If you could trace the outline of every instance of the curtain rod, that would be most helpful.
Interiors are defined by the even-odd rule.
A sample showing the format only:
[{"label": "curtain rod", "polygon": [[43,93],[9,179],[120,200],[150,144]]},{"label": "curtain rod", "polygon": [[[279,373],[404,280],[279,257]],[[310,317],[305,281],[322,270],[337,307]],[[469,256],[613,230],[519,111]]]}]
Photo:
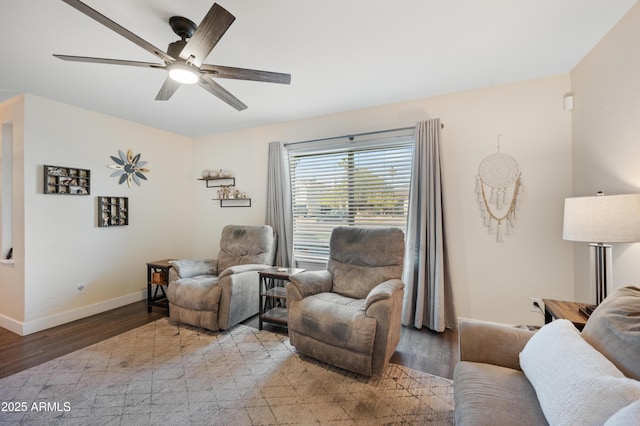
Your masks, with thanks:
[{"label": "curtain rod", "polygon": [[[321,141],[338,139],[347,138],[350,140],[352,140],[356,137],[372,135],[392,132],[397,131],[401,131],[413,129],[416,127],[414,125],[409,127],[398,128],[392,129],[384,130],[345,135],[326,138],[322,138],[310,140],[301,141],[286,143],[285,142],[284,146],[294,145]],[[441,124],[441,128],[444,129],[444,124]]]}]

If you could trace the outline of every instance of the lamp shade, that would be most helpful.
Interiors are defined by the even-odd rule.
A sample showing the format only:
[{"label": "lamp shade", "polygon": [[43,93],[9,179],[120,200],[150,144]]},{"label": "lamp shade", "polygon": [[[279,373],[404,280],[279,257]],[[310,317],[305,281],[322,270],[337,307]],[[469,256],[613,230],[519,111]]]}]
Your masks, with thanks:
[{"label": "lamp shade", "polygon": [[598,196],[569,198],[565,199],[564,211],[563,240],[597,243],[623,243],[640,242],[640,194],[627,194],[625,195]]}]

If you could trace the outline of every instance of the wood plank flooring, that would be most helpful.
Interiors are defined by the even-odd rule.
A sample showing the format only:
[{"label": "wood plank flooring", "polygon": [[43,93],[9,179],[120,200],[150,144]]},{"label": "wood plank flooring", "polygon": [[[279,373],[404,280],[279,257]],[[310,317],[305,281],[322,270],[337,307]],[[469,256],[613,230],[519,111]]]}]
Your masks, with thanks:
[{"label": "wood plank flooring", "polygon": [[[154,307],[154,311],[148,314],[145,301],[140,301],[129,305],[26,336],[19,336],[0,327],[0,378],[5,377],[135,328],[166,316],[166,310]],[[420,330],[403,327],[400,343],[391,359],[392,362],[406,366],[413,369],[448,378],[453,378],[453,370],[458,357],[457,338],[456,332],[449,330],[443,333],[438,333],[425,329]],[[265,325],[266,330],[283,333],[287,330],[277,326]],[[257,316],[243,322],[246,325],[258,328]]]}]

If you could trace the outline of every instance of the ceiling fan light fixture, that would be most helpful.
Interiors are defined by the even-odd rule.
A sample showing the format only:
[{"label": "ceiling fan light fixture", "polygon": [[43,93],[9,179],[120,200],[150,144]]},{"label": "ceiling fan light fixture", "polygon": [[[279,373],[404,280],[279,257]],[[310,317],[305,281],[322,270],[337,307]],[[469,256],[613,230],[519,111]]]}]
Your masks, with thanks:
[{"label": "ceiling fan light fixture", "polygon": [[185,84],[195,84],[199,78],[199,74],[198,70],[191,66],[185,63],[179,62],[175,62],[175,63],[168,65],[167,68],[169,72],[169,76],[174,80],[180,83]]}]

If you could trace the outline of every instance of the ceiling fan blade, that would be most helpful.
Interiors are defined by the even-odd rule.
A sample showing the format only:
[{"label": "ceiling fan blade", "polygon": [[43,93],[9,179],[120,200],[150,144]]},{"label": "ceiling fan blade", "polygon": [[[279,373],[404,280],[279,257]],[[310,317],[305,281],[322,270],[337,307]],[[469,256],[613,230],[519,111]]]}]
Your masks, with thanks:
[{"label": "ceiling fan blade", "polygon": [[67,61],[104,64],[121,65],[131,66],[146,67],[164,69],[165,65],[156,63],[114,59],[102,58],[88,57],[76,56],[53,54],[54,57]]},{"label": "ceiling fan blade", "polygon": [[200,67],[200,71],[213,74],[213,77],[220,78],[246,80],[284,84],[290,84],[291,78],[290,74],[272,72],[241,68],[212,65],[205,64]]},{"label": "ceiling fan blade", "polygon": [[173,62],[176,60],[170,56],[151,44],[105,16],[78,0],[62,0],[66,3],[88,16],[99,22],[107,27],[117,33],[151,53],[163,60],[169,62]]},{"label": "ceiling fan blade", "polygon": [[188,60],[193,55],[193,64],[198,67],[202,64],[213,48],[228,29],[235,19],[235,17],[222,7],[215,3],[213,5],[196,30],[180,54],[181,59]]},{"label": "ceiling fan blade", "polygon": [[167,76],[162,86],[155,99],[156,100],[169,100],[171,97],[181,85],[180,83],[172,79],[171,77]]},{"label": "ceiling fan blade", "polygon": [[203,77],[201,76],[198,82],[200,86],[239,111],[243,110],[247,108],[247,106],[220,85],[209,78]]}]

